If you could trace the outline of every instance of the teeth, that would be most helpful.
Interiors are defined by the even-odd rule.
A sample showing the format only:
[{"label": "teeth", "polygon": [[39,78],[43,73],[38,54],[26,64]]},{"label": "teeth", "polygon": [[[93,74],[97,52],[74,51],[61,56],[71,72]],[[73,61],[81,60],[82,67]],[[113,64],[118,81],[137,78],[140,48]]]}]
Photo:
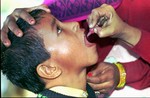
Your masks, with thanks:
[{"label": "teeth", "polygon": [[95,33],[94,32],[94,29],[90,29],[87,35],[88,38],[91,34]]}]

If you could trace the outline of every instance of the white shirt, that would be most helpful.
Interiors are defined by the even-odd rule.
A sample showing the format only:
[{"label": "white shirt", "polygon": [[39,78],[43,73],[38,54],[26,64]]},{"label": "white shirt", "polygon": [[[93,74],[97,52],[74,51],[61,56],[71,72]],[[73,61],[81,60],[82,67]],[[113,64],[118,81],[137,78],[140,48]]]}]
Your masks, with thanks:
[{"label": "white shirt", "polygon": [[87,91],[83,91],[83,90],[69,87],[61,86],[56,86],[49,89],[50,90],[51,90],[58,93],[69,96],[76,97],[81,97],[84,98],[82,97],[87,98],[88,94]]}]

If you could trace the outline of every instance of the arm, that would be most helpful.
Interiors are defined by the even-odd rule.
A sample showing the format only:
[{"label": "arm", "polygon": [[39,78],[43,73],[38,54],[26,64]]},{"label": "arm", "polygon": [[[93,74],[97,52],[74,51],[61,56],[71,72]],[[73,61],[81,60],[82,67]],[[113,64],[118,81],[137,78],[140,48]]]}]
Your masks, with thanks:
[{"label": "arm", "polygon": [[[150,32],[143,31],[139,29],[128,24],[121,19],[117,14],[113,7],[109,5],[105,4],[102,5],[102,6],[93,10],[88,19],[88,23],[90,28],[93,28],[95,33],[101,38],[110,36],[110,37],[114,38],[118,38],[118,39],[123,41],[132,48],[133,48],[134,51],[144,59],[147,61],[150,61],[150,52],[146,50],[148,50],[150,49],[150,45],[148,45],[148,43],[150,40]],[[97,26],[97,22],[100,16],[106,16],[108,17],[108,21],[104,23],[105,24],[101,27]]]},{"label": "arm", "polygon": [[[139,29],[131,26],[122,21],[120,17],[117,15],[115,11],[111,6],[107,5],[102,5],[101,7],[94,10],[92,12],[88,19],[89,26],[94,29],[95,33],[101,38],[110,36],[114,38],[118,38],[118,39],[122,40],[130,46],[131,46],[131,49],[135,51],[138,54],[144,59],[148,62],[150,51],[148,51],[150,47],[149,47],[150,45],[145,46],[145,45],[150,39],[150,33],[147,32],[146,34],[142,31]],[[124,64],[123,62],[123,65],[125,68],[127,76],[127,80],[125,81],[128,83],[126,84],[138,89],[142,89],[148,87],[149,87],[149,70],[149,65],[147,62],[146,64],[144,60],[139,60],[134,62],[134,66],[133,64],[132,66],[133,62]],[[98,18],[104,15],[105,15],[110,18],[109,19],[102,27],[97,27],[96,23],[97,23]],[[147,73],[147,75],[144,74],[139,74],[139,72],[141,72],[143,73],[143,71]],[[100,57],[104,57],[106,56],[101,56],[100,54]],[[136,78],[131,78],[136,76]],[[101,77],[100,75],[97,77]],[[97,85],[95,82],[95,86]],[[141,85],[137,85],[137,83],[139,84]],[[145,49],[148,48],[148,50]],[[101,89],[100,86],[99,89]],[[142,37],[145,36],[147,37]],[[129,66],[131,67],[126,67]],[[96,17],[97,15],[98,17]],[[146,43],[144,44],[142,43]],[[142,49],[141,47],[142,45]],[[135,72],[136,74],[134,74]],[[144,84],[143,82],[144,80]],[[144,69],[146,70],[143,70]],[[98,90],[98,87],[97,88]]]},{"label": "arm", "polygon": [[[120,6],[120,7],[116,9],[118,15],[125,21],[129,24],[135,27],[140,28],[141,34],[141,35],[140,39],[136,45],[131,48],[131,50],[132,50],[138,54],[141,58],[134,62],[127,63],[123,64],[127,72],[127,85],[129,85],[133,87],[138,89],[142,89],[150,86],[150,84],[148,83],[150,80],[150,73],[149,75],[150,67],[150,44],[149,46],[150,38],[150,27],[149,29],[150,24],[149,20],[150,14],[149,9],[150,1],[144,0],[133,1],[123,0],[123,1]],[[134,76],[133,72],[138,75]],[[130,6],[129,3],[132,3]],[[144,2],[146,3],[141,3]],[[148,5],[145,5],[146,4]],[[128,6],[130,7],[127,7]],[[140,73],[142,74],[139,74]],[[140,81],[137,81],[138,80]]]},{"label": "arm", "polygon": [[150,48],[150,43],[149,45],[150,39],[150,32],[144,31],[142,31],[141,39],[139,41],[132,49],[134,51],[138,54],[146,61],[150,64],[150,50],[149,52]]},{"label": "arm", "polygon": [[125,63],[121,63],[123,64],[127,74],[125,75],[127,75],[126,78],[126,84],[136,89],[143,89],[149,87],[150,87],[150,67],[148,63],[144,61],[140,58],[140,59],[137,60],[133,62]]},{"label": "arm", "polygon": [[[140,39],[141,35],[141,31],[137,28],[131,26],[124,22],[117,14],[115,10],[111,5],[103,4],[103,5],[98,8],[97,8],[91,11],[93,12],[89,15],[88,21],[89,27],[92,29],[94,29],[94,33],[95,33],[101,38],[108,37],[117,38],[124,41],[125,42],[131,46],[135,46],[138,42]],[[108,19],[105,23],[104,21],[104,25],[101,27],[98,26],[97,23],[99,21],[99,17],[101,17],[104,16],[108,17]]]}]

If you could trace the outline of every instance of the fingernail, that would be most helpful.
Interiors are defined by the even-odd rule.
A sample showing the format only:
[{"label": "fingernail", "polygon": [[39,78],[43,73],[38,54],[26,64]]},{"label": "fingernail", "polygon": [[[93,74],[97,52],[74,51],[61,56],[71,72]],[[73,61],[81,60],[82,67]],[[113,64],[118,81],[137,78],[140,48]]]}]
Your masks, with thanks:
[{"label": "fingernail", "polygon": [[46,8],[47,12],[51,12],[51,10],[49,9],[47,9]]},{"label": "fingernail", "polygon": [[86,75],[88,75],[88,77],[92,77],[93,76],[92,72],[90,72]]},{"label": "fingernail", "polygon": [[5,41],[4,44],[5,46],[9,46],[9,43]]},{"label": "fingernail", "polygon": [[17,35],[18,37],[22,37],[22,33],[18,33]]},{"label": "fingernail", "polygon": [[94,28],[94,32],[97,33],[98,33],[98,32],[96,28]]},{"label": "fingernail", "polygon": [[89,28],[93,28],[93,24],[89,24]]},{"label": "fingernail", "polygon": [[28,20],[30,21],[30,24],[34,24],[34,20],[32,19]]},{"label": "fingernail", "polygon": [[20,37],[22,36],[22,33],[19,31],[17,31],[17,36]]}]

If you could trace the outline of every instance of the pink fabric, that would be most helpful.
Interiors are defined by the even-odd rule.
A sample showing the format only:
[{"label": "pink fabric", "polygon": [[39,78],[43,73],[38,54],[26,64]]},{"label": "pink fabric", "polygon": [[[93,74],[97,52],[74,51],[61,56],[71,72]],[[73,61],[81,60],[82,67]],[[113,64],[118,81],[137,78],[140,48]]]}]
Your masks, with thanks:
[{"label": "pink fabric", "polygon": [[108,4],[112,5],[115,8],[117,8],[119,4],[120,4],[122,0],[44,0],[43,4],[49,5],[48,6],[51,10],[52,14],[57,18],[62,21],[78,21],[85,20],[89,14],[90,14],[92,9],[95,8],[96,8],[105,3]]}]

